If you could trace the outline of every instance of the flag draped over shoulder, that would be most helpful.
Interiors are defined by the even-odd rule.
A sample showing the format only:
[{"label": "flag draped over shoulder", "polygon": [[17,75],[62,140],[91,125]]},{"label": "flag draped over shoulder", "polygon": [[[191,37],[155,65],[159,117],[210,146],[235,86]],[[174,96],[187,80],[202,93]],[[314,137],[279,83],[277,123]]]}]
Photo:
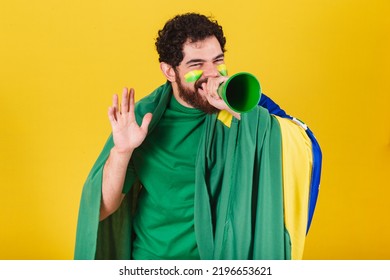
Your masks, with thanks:
[{"label": "flag draped over shoulder", "polygon": [[[226,142],[228,153],[224,161],[218,161],[218,155],[211,155],[213,140],[218,130],[214,129],[219,119],[214,115],[207,115],[196,161],[195,188],[195,231],[199,252],[201,259],[302,259],[304,241],[307,227],[312,166],[312,151],[311,142],[304,129],[290,120],[270,115],[267,110],[260,106],[250,112],[241,115],[241,120],[232,119],[228,138]],[[138,190],[137,182],[126,196],[120,208],[113,214],[103,221],[99,223],[99,214],[103,167],[113,145],[112,137],[110,137],[90,173],[84,186],[81,199],[77,229],[75,253],[75,259],[131,259],[131,251],[133,234],[131,220]],[[165,111],[171,94],[171,84],[167,83],[136,104],[135,112],[138,123],[148,111],[153,113],[153,118],[148,130],[151,132]],[[211,170],[220,169],[223,176],[221,182],[216,184],[209,178]],[[299,157],[298,164],[293,163]]]}]

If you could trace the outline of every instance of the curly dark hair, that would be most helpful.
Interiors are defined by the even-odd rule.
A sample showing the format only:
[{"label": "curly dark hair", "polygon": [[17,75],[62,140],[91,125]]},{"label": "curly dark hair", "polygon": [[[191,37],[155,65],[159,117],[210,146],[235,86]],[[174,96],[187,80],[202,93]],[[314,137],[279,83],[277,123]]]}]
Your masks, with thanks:
[{"label": "curly dark hair", "polygon": [[195,13],[185,13],[187,14],[178,15],[167,21],[163,28],[158,32],[158,36],[155,43],[157,51],[159,55],[159,61],[164,62],[174,67],[178,66],[183,59],[183,46],[186,41],[195,42],[206,39],[211,36],[215,36],[219,42],[223,52],[225,52],[225,47],[226,39],[224,36],[222,27],[218,23],[217,21],[203,15]]}]

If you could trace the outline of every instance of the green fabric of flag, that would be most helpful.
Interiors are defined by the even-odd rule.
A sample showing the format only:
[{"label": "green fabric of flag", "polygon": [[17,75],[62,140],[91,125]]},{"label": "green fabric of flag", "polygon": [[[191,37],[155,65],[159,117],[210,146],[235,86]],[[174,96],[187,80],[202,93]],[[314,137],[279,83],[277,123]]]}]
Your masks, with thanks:
[{"label": "green fabric of flag", "polygon": [[[252,111],[241,115],[241,121],[233,118],[228,138],[224,144],[229,152],[223,161],[218,161],[218,154],[212,152],[213,145],[223,144],[215,141],[215,133],[219,133],[215,123],[219,121],[215,115],[207,115],[204,133],[199,145],[196,167],[195,186],[195,231],[199,252],[201,259],[291,259],[291,247],[289,235],[284,225],[283,203],[281,133],[277,120],[261,107],[257,107]],[[111,135],[94,165],[84,185],[80,203],[74,259],[131,259],[133,234],[131,221],[136,205],[139,183],[135,183],[116,212],[100,223],[99,214],[103,167],[113,145]],[[139,124],[146,113],[153,112],[153,118],[148,130],[151,132],[163,114],[172,93],[170,84],[166,83],[136,104],[135,113]],[[220,181],[210,171],[212,162],[218,162],[218,166],[213,166],[213,172],[224,174]]]}]

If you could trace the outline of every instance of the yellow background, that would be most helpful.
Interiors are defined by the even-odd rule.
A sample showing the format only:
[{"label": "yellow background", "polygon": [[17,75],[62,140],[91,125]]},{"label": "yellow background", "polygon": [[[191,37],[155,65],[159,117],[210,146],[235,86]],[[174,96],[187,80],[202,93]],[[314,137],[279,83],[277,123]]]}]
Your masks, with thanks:
[{"label": "yellow background", "polygon": [[167,19],[178,13],[193,11],[213,15],[223,26],[228,40],[226,58],[229,72],[246,71],[253,73],[260,79],[264,92],[275,100],[289,113],[305,121],[315,133],[321,145],[324,157],[321,189],[317,208],[304,255],[305,259],[390,259],[389,221],[390,207],[390,126],[389,122],[390,88],[390,2],[386,0],[340,0],[228,1],[224,0],[172,1],[75,1],[32,1],[15,0],[0,2],[0,149],[0,259],[72,259],[73,253],[78,207],[82,186],[110,131],[109,123],[106,114],[113,93],[120,93],[123,86],[135,87],[137,100],[165,81],[160,71],[154,46],[155,35]]}]

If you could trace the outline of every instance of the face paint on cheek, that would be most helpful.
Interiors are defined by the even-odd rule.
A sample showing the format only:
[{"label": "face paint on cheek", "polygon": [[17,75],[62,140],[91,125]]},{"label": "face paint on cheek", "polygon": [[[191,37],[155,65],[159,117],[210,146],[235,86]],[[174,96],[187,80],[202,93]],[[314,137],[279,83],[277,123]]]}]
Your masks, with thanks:
[{"label": "face paint on cheek", "polygon": [[184,75],[184,77],[185,81],[189,83],[194,82],[195,82],[202,76],[203,72],[202,70],[193,70],[189,72]]},{"label": "face paint on cheek", "polygon": [[217,69],[222,76],[227,76],[227,69],[225,64],[221,64],[217,66]]}]

